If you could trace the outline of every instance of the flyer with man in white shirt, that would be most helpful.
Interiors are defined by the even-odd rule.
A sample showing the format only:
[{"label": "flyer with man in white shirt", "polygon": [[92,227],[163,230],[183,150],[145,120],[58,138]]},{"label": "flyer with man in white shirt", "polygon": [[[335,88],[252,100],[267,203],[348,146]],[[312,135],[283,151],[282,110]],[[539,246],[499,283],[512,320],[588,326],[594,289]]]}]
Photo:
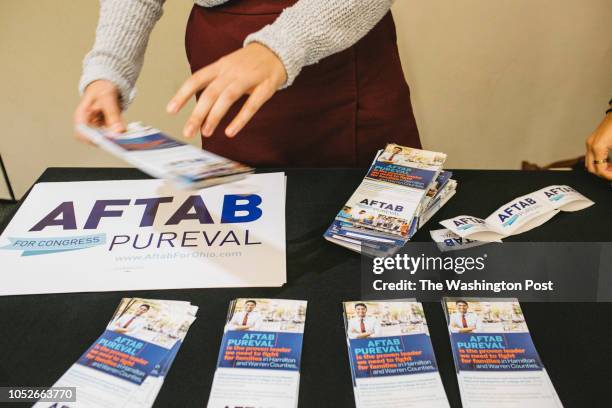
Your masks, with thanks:
[{"label": "flyer with man in white shirt", "polygon": [[[174,360],[191,324],[195,321],[198,307],[190,304],[190,302],[135,298],[123,298],[103,333],[59,379],[52,387],[74,387],[78,390],[75,404],[61,403],[64,408],[80,407],[97,408],[139,408],[152,406],[163,384],[164,378]],[[57,401],[40,401],[34,407],[47,408],[59,406]]]},{"label": "flyer with man in white shirt", "polygon": [[532,340],[520,304],[516,299],[458,298],[444,298],[442,302],[446,313],[452,349],[463,408],[557,408],[563,407]]},{"label": "flyer with man in white shirt", "polygon": [[343,303],[346,334],[355,400],[357,408],[392,408],[415,407],[436,408],[449,406],[439,373],[422,305],[414,299],[385,301],[352,301]]},{"label": "flyer with man in white shirt", "polygon": [[247,298],[240,298],[231,302],[207,408],[242,407],[254,407],[277,408],[297,407],[299,391],[302,344],[306,314],[307,302],[302,300]]}]

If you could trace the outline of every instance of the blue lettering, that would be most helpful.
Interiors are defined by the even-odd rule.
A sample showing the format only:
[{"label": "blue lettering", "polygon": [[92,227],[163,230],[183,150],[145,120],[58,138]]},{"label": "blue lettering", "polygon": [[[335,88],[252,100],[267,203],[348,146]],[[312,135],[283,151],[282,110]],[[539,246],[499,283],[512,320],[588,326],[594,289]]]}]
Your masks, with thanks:
[{"label": "blue lettering", "polygon": [[[261,217],[263,213],[259,206],[262,202],[262,198],[258,195],[254,194],[248,195],[225,195],[224,199],[221,219],[221,223],[243,223],[255,221]],[[241,215],[238,213],[247,213]]]}]

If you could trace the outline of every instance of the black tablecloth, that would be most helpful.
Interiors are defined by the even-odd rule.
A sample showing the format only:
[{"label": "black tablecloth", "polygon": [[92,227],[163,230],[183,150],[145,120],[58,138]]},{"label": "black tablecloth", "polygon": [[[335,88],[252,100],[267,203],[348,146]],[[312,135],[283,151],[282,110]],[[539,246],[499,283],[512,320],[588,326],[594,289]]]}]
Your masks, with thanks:
[{"label": "black tablecloth", "polygon": [[[342,300],[357,300],[360,296],[360,256],[323,240],[322,234],[342,205],[358,185],[365,171],[352,169],[300,170],[287,170],[288,180],[286,208],[288,282],[283,288],[159,290],[149,291],[0,297],[0,386],[51,386],[102,332],[121,298],[127,296],[187,300],[200,307],[197,322],[192,326],[156,401],[158,407],[204,407],[208,398],[229,302],[235,297],[270,297],[304,299],[309,301],[302,357],[300,407],[354,407],[341,310]],[[531,303],[522,305],[535,344],[565,407],[610,407],[611,370],[612,304],[580,303],[558,304]],[[595,206],[577,213],[561,213],[543,226],[512,239],[523,241],[609,241],[612,234],[612,192],[609,183],[581,172],[538,172],[455,170],[459,185],[457,195],[416,235],[415,240],[429,240],[428,230],[436,228],[439,220],[462,214],[485,216],[502,204],[518,196],[552,184],[569,184],[596,202]],[[424,307],[440,371],[448,397],[453,407],[461,405],[443,311],[439,303],[426,303]],[[68,181],[148,178],[134,169],[52,169],[46,170],[39,181]],[[11,273],[0,266],[3,274]]]}]

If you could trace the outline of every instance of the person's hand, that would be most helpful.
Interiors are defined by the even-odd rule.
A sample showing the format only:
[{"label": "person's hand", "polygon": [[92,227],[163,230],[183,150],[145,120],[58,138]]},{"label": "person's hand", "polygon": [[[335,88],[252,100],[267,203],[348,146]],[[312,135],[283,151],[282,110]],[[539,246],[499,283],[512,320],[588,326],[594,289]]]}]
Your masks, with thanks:
[{"label": "person's hand", "polygon": [[[612,181],[612,167],[611,163],[606,162],[610,150],[612,150],[612,112],[609,112],[596,130],[586,139],[586,149],[585,164],[589,172]],[[595,160],[600,161],[599,165],[594,163]]]},{"label": "person's hand", "polygon": [[[79,104],[74,114],[74,125],[83,124],[90,126],[103,127],[108,127],[112,132],[120,133],[125,131],[125,125],[120,106],[120,93],[116,85],[107,80],[97,80],[90,83],[86,88]],[[80,140],[89,142],[86,138],[77,131],[75,131],[75,136]]]},{"label": "person's hand", "polygon": [[199,129],[206,138],[211,136],[221,120],[235,102],[244,95],[250,95],[239,112],[225,130],[225,134],[229,137],[233,137],[240,131],[259,109],[276,91],[280,86],[286,82],[287,76],[283,63],[270,49],[258,43],[251,43],[245,47],[223,57],[211,64],[197,71],[184,83],[168,104],[167,109],[168,113],[176,113],[184,106],[187,101],[199,91],[203,91],[194,109],[183,130],[183,136],[188,137],[194,137]]}]

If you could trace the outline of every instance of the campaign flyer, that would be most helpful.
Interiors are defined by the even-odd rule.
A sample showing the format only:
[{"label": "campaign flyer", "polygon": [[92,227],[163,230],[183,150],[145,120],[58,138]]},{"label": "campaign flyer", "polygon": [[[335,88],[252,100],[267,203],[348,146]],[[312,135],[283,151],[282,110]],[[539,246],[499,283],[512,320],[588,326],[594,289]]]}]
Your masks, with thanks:
[{"label": "campaign flyer", "polygon": [[436,244],[438,248],[441,252],[445,252],[466,249],[481,246],[486,244],[489,242],[483,242],[460,237],[448,229],[439,229],[437,230],[431,230],[430,235],[432,239]]},{"label": "campaign flyer", "polygon": [[393,144],[389,144],[375,159],[361,184],[347,202],[345,206],[336,219],[346,218],[355,223],[363,225],[382,231],[407,236],[413,219],[421,209],[421,205],[428,193],[433,197],[436,192],[437,182],[444,185],[447,174],[441,180],[437,180],[446,157],[443,153],[433,152],[405,147]]},{"label": "campaign flyer", "polygon": [[366,178],[417,189],[421,190],[430,188],[437,177],[446,159],[446,155],[442,153],[416,149],[395,144],[388,144],[380,155],[378,155],[369,170]]},{"label": "campaign flyer", "polygon": [[437,180],[446,157],[444,154],[405,147],[393,144],[389,144],[382,153],[378,154],[363,181],[347,202],[345,206],[336,219],[345,219],[357,224],[363,225],[380,231],[393,233],[407,237],[411,223],[420,210],[425,197],[429,194],[433,197],[436,192],[437,181],[441,184],[445,183],[446,174],[442,179]]},{"label": "campaign flyer", "polygon": [[493,407],[516,408],[530,407],[535,408],[555,408],[563,407],[532,340],[520,304],[516,299],[472,298],[444,298],[442,302],[445,310],[463,408],[489,408]]},{"label": "campaign flyer", "polygon": [[501,206],[485,219],[466,215],[462,215],[439,222],[445,227],[457,235],[474,240],[490,242],[498,241],[508,236],[524,233],[545,223],[561,211],[572,212],[588,208],[595,203],[567,185],[552,185],[515,199]]},{"label": "campaign flyer", "polygon": [[337,216],[335,220],[349,221],[357,225],[380,231],[384,233],[389,233],[408,238],[409,228],[413,218],[417,215],[421,201],[424,196],[425,192],[412,192],[403,187],[391,186],[375,181],[364,179]]},{"label": "campaign flyer", "polygon": [[249,298],[240,298],[231,302],[207,408],[244,407],[278,408],[297,407],[299,390],[301,353],[307,305],[306,301],[296,300]]},{"label": "campaign flyer", "polygon": [[[61,403],[64,408],[89,407],[98,408],[151,407],[163,383],[163,379],[191,325],[196,318],[197,308],[188,302],[135,298],[123,298],[103,333],[53,386],[56,387],[76,387],[78,392],[77,403]],[[48,408],[56,406],[54,402],[38,402],[34,407],[41,408]]]},{"label": "campaign flyer", "polygon": [[457,182],[454,180],[450,180],[445,183],[444,187],[436,192],[436,193],[428,202],[425,208],[422,212],[418,217],[418,230],[430,219],[434,216],[436,212],[446,204],[456,193]]},{"label": "campaign flyer", "polygon": [[[145,379],[136,392],[131,395],[130,399],[124,408],[136,408],[146,406],[152,406],[163,385],[165,378],[171,367],[178,353],[187,334],[187,327],[183,326],[177,328],[173,333],[169,329],[168,322],[161,324],[161,329],[167,334],[172,333],[172,336],[176,341],[170,350],[161,361],[156,364]],[[166,300],[164,303],[173,305],[185,311],[182,312],[175,312],[180,314],[185,313],[189,316],[195,317],[197,313],[198,307],[184,301],[170,301]],[[124,299],[122,303],[129,301],[132,299]],[[120,314],[116,312],[116,317]]]},{"label": "campaign flyer", "polygon": [[442,189],[437,191],[433,199],[429,202],[427,207],[416,217],[412,221],[405,234],[398,236],[393,229],[395,227],[388,222],[388,217],[379,223],[379,227],[386,227],[392,231],[386,231],[381,228],[374,228],[366,223],[355,223],[351,221],[350,209],[345,205],[338,215],[338,219],[334,220],[323,236],[328,240],[357,252],[365,251],[370,254],[377,256],[387,256],[391,255],[405,244],[430,218],[452,198],[456,191],[456,181],[448,180]]},{"label": "campaign flyer", "polygon": [[137,123],[130,123],[126,132],[119,134],[113,134],[101,128],[94,128],[84,125],[79,125],[79,131],[103,149],[115,155],[154,177],[168,179],[180,187],[193,188],[200,188],[217,184],[238,180],[255,170],[247,166],[179,141],[170,137],[157,129]]},{"label": "campaign flyer", "polygon": [[442,153],[410,148],[389,143],[385,149],[378,152],[362,182],[337,214],[333,223],[324,235],[327,240],[357,252],[365,251],[378,256],[392,255],[399,249],[454,195],[457,185],[456,181],[451,179],[452,172],[441,170],[447,155]]},{"label": "campaign flyer", "polygon": [[345,327],[355,398],[357,408],[450,407],[441,381],[422,306],[419,302],[413,299],[387,301],[352,301],[343,303]]}]

